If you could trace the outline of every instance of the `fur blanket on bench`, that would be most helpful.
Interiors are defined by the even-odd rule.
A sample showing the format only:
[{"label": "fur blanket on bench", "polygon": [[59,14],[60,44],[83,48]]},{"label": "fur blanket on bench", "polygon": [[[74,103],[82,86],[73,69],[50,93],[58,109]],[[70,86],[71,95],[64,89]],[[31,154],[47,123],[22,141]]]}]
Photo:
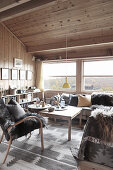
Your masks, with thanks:
[{"label": "fur blanket on bench", "polygon": [[[107,142],[113,142],[113,109],[107,110],[99,109],[95,109],[95,110],[91,112],[91,116],[89,116],[96,120],[94,120],[96,124],[98,129],[97,129],[96,133],[98,130],[98,135],[99,135],[98,137],[99,139],[104,141]],[[91,135],[93,135],[92,133],[92,129],[91,131]]]},{"label": "fur blanket on bench", "polygon": [[92,111],[90,116],[85,126],[83,135],[80,147],[77,152],[77,148],[74,157],[77,158],[79,160],[85,160],[98,163],[104,165],[108,166],[113,168],[113,109],[107,110],[99,109],[95,109],[97,110]]}]

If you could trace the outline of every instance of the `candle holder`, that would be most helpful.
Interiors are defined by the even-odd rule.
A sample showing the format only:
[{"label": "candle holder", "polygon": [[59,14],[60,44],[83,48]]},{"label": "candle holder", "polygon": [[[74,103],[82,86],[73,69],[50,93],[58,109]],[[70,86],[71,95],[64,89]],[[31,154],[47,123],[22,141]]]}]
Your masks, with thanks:
[{"label": "candle holder", "polygon": [[46,102],[42,101],[42,107],[45,107],[45,103]]},{"label": "candle holder", "polygon": [[42,101],[44,101],[44,91],[42,91]]}]

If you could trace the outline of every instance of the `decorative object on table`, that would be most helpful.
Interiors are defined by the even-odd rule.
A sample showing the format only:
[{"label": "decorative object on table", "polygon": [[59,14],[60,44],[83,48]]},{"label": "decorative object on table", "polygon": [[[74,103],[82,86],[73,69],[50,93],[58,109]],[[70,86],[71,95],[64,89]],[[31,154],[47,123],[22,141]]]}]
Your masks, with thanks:
[{"label": "decorative object on table", "polygon": [[45,107],[45,103],[46,102],[42,101],[42,107]]},{"label": "decorative object on table", "polygon": [[14,58],[14,67],[16,67],[21,68],[23,63],[22,59],[16,58]]},{"label": "decorative object on table", "polygon": [[40,90],[42,94],[42,100],[44,101],[45,100],[44,93],[44,89],[43,88],[41,89]]},{"label": "decorative object on table", "polygon": [[[48,108],[48,105],[45,105],[43,108],[41,104],[37,105],[33,105],[33,108],[36,108],[38,110],[44,110]],[[30,108],[30,105],[29,106]]]},{"label": "decorative object on table", "polygon": [[[65,83],[63,84],[63,88],[70,88],[70,86],[67,79],[67,75],[65,78]],[[66,64],[67,62],[67,34],[66,36]]]},{"label": "decorative object on table", "polygon": [[57,107],[60,107],[60,96],[58,92],[57,99],[55,102],[55,105],[57,105]]},{"label": "decorative object on table", "polygon": [[55,107],[51,106],[52,107],[48,107],[48,111],[51,112],[53,112],[55,109]]},{"label": "decorative object on table", "polygon": [[1,70],[2,74],[0,75],[2,75],[1,79],[4,80],[8,80],[9,78],[9,69],[7,68],[2,68]]},{"label": "decorative object on table", "polygon": [[40,104],[40,99],[38,97],[36,100],[36,106],[38,107]]},{"label": "decorative object on table", "polygon": [[59,94],[58,92],[57,99],[55,102],[55,110],[57,111],[61,111],[66,109],[65,104],[65,102],[62,98],[61,100],[61,96]]},{"label": "decorative object on table", "polygon": [[60,107],[55,107],[55,111],[60,111],[67,110],[67,107],[58,106]]},{"label": "decorative object on table", "polygon": [[26,74],[25,70],[20,70],[20,80],[25,80],[26,78]]},{"label": "decorative object on table", "polygon": [[27,73],[27,80],[32,80],[32,72],[28,70]]},{"label": "decorative object on table", "polygon": [[54,106],[59,106],[61,101],[61,97],[58,92],[58,95],[51,97],[50,102],[51,105]]},{"label": "decorative object on table", "polygon": [[18,70],[16,69],[12,69],[11,74],[11,79],[13,80],[17,80],[18,78]]},{"label": "decorative object on table", "polygon": [[40,89],[42,93],[42,99],[41,103],[40,103],[42,107],[45,107],[45,100],[44,93],[44,89]]},{"label": "decorative object on table", "polygon": [[61,99],[60,106],[63,107],[65,106],[65,100],[63,99]]}]

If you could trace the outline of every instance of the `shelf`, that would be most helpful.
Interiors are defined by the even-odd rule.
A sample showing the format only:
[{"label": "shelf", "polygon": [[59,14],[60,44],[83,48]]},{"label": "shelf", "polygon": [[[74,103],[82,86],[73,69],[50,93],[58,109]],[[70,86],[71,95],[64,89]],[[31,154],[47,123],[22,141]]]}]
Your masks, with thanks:
[{"label": "shelf", "polygon": [[23,103],[23,105],[29,103],[36,101],[37,98],[40,98],[41,94],[38,94],[41,92],[27,92],[29,93],[24,93],[20,94],[10,95],[2,96],[2,98],[3,98],[5,103],[6,103],[7,105],[11,98],[12,98],[18,102],[18,103],[22,105]]}]

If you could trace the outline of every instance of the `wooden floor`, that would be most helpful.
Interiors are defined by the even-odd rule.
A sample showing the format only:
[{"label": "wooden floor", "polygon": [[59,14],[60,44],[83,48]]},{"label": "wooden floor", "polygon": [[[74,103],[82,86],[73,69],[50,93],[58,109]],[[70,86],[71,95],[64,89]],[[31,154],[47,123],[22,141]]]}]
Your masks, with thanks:
[{"label": "wooden floor", "polygon": [[113,170],[113,168],[111,168],[101,165],[94,163],[86,161],[82,161],[79,163],[79,167],[78,170]]}]

